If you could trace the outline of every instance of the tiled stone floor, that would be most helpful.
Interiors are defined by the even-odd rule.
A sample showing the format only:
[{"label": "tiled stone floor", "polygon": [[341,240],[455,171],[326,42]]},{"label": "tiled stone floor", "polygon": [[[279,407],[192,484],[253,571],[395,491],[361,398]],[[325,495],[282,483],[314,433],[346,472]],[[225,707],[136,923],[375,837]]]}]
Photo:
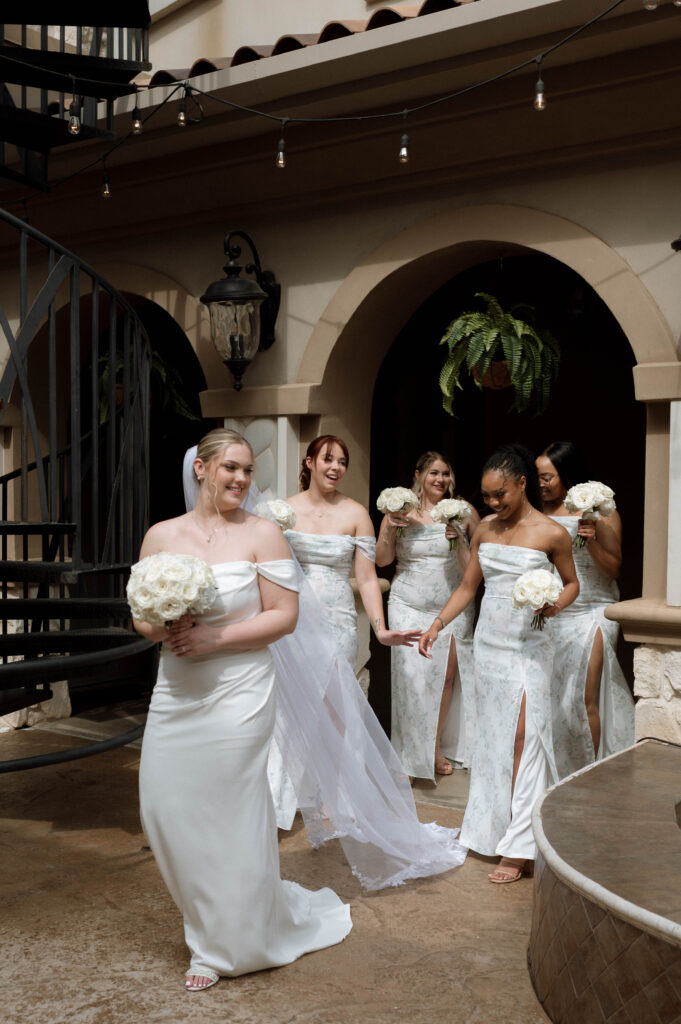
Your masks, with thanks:
[{"label": "tiled stone floor", "polygon": [[539,813],[545,838],[535,872],[535,898],[528,960],[537,994],[553,1022],[563,1024],[681,1024],[681,834],[675,817],[681,792],[681,749],[648,741],[569,780],[546,797]]},{"label": "tiled stone floor", "polygon": [[[470,855],[461,869],[378,893],[364,893],[351,875],[336,841],[316,851],[309,847],[299,820],[279,844],[282,874],[314,889],[329,884],[351,905],[354,928],[341,945],[306,956],[288,967],[223,981],[206,993],[185,994],[180,981],[187,962],[180,920],[140,832],[137,798],[138,751],[126,747],[80,761],[0,777],[0,843],[2,874],[0,929],[3,968],[0,974],[0,1021],[4,1024],[402,1024],[548,1024],[531,985],[525,962],[533,893],[529,880],[506,888],[488,884],[489,861]],[[0,735],[0,757],[21,757],[126,730],[130,722],[103,713],[92,714],[51,731],[35,729]],[[416,786],[420,818],[451,826],[460,824],[461,812],[452,805],[463,800],[468,773],[458,772],[434,787],[427,783]],[[441,801],[439,807],[422,803],[429,795]],[[78,730],[79,739],[69,738],[68,728]]]}]

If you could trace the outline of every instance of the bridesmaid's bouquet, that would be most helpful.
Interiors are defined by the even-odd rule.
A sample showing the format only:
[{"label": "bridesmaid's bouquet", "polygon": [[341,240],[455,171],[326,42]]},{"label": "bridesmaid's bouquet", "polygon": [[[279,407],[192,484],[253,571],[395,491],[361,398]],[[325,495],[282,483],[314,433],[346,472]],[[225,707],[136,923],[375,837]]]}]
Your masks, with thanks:
[{"label": "bridesmaid's bouquet", "polygon": [[292,529],[296,522],[296,516],[293,508],[288,502],[278,499],[272,500],[260,503],[255,506],[255,514],[276,523],[283,530]]},{"label": "bridesmaid's bouquet", "polygon": [[[443,499],[436,504],[431,511],[431,518],[438,523],[447,523],[456,522],[460,527],[470,517],[472,510],[470,505],[462,499],[452,498],[450,499]],[[459,545],[459,539],[456,537],[449,540],[449,550],[457,549]]]},{"label": "bridesmaid's bouquet", "polygon": [[144,558],[132,567],[127,587],[127,598],[134,618],[155,624],[169,626],[187,612],[200,615],[211,606],[217,594],[217,586],[211,566],[203,560],[191,555],[161,552]]},{"label": "bridesmaid's bouquet", "polygon": [[[406,512],[418,508],[420,503],[417,495],[411,489],[402,487],[395,487],[382,490],[377,500],[377,509],[384,514],[391,512]],[[398,527],[397,532],[398,537],[404,536],[405,531],[405,527]]]},{"label": "bridesmaid's bouquet", "polygon": [[[564,500],[565,507],[571,513],[579,513],[582,520],[597,520],[601,518],[610,516],[615,510],[614,491],[606,485],[597,481],[589,481],[585,483],[575,485],[569,489]],[[573,543],[577,547],[583,547],[586,543],[585,538],[577,535]]]},{"label": "bridesmaid's bouquet", "polygon": [[562,582],[551,572],[545,569],[525,571],[516,581],[512,590],[512,604],[514,608],[531,607],[534,613],[530,628],[543,630],[545,622],[545,617],[540,610],[546,605],[555,605],[563,589]]}]

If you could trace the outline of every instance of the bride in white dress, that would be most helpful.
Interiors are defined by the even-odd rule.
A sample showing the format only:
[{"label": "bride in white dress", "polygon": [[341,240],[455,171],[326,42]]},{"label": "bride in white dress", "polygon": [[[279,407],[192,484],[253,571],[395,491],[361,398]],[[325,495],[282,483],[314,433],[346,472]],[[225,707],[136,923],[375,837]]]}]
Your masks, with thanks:
[{"label": "bride in white dress", "polygon": [[[398,646],[391,651],[392,716],[391,741],[405,768],[411,776],[434,781],[434,776],[452,774],[452,760],[462,765],[466,759],[466,701],[473,682],[472,641],[475,608],[471,603],[445,630],[430,662],[420,658],[416,652]],[[426,630],[434,616],[460,582],[470,557],[470,541],[480,520],[474,509],[463,526],[435,523],[430,515],[433,508],[442,499],[454,496],[454,477],[451,467],[441,454],[429,450],[417,459],[412,488],[420,498],[419,508],[408,513],[389,513],[384,517],[377,539],[377,565],[385,566],[398,559],[388,601],[389,624],[396,628],[410,623]],[[449,538],[457,540],[456,549],[450,550]]]},{"label": "bride in white dress", "polygon": [[618,512],[597,521],[583,520],[567,511],[563,503],[569,487],[592,478],[588,467],[572,442],[553,442],[536,460],[544,512],[567,530],[572,541],[578,534],[586,540],[584,547],[572,548],[580,589],[579,597],[555,624],[556,658],[553,681],[553,724],[556,765],[560,779],[596,760],[615,753],[634,743],[634,701],[615,654],[620,624],[605,617],[604,608],[620,599],[616,581],[621,565],[621,520]]},{"label": "bride in white dress", "polygon": [[493,514],[481,522],[472,539],[471,557],[462,581],[419,641],[419,651],[428,658],[440,632],[472,602],[484,576],[485,590],[474,639],[475,681],[472,714],[474,726],[470,790],[462,828],[461,842],[485,856],[501,855],[501,862],[488,878],[499,885],[518,880],[537,853],[531,828],[531,808],[555,776],[551,730],[551,678],[553,651],[551,620],[542,631],[531,629],[532,611],[512,608],[511,592],[518,577],[529,570],[555,567],[565,585],[556,605],[542,609],[549,621],[573,601],[579,592],[569,538],[565,531],[537,509],[540,500],[535,467],[528,451],[512,444],[500,449],[487,461],[482,474],[482,497]]},{"label": "bride in white dress", "polygon": [[274,663],[268,645],[294,629],[298,611],[296,570],[280,528],[239,508],[253,472],[253,453],[243,438],[231,431],[217,430],[203,438],[194,464],[200,484],[198,502],[193,512],[151,527],[144,540],[140,557],[164,551],[196,555],[213,564],[219,592],[213,607],[193,622],[187,615],[167,631],[162,627],[135,621],[135,628],[146,637],[165,642],[144,736],[140,774],[140,800],[143,826],[164,880],[184,918],[185,938],[192,957],[185,984],[190,991],[214,985],[220,975],[231,976],[290,963],[302,954],[340,942],[351,929],[349,910],[329,888],[313,893],[280,878],[275,818],[267,780],[267,760],[275,718]]}]

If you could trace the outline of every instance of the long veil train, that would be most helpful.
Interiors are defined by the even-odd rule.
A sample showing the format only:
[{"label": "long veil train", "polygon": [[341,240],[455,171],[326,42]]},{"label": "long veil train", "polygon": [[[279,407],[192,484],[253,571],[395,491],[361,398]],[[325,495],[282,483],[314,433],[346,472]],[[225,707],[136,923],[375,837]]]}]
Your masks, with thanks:
[{"label": "long veil train", "polygon": [[[458,831],[419,822],[409,779],[395,752],[363,694],[354,673],[324,623],[323,612],[298,562],[299,620],[294,632],[271,645],[276,671],[277,709],[274,736],[295,791],[310,842],[316,846],[331,838],[339,838],[352,871],[366,888],[375,889],[402,884],[406,880],[439,873],[462,864],[468,851],[457,839]],[[199,494],[192,467],[196,451],[194,447],[185,454],[183,475],[187,508],[193,508]],[[244,507],[252,512],[259,496],[253,483]]]}]

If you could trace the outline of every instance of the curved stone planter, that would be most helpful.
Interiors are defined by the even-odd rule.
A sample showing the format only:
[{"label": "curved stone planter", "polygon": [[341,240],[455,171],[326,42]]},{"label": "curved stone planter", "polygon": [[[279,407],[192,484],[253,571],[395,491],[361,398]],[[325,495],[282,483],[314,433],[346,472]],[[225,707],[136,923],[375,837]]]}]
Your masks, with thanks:
[{"label": "curved stone planter", "polygon": [[533,825],[539,851],[535,869],[534,900],[528,964],[538,998],[552,1021],[562,1024],[681,1024],[681,831],[677,820],[681,803],[681,749],[655,741],[647,741],[573,775],[548,792],[534,810]]}]

